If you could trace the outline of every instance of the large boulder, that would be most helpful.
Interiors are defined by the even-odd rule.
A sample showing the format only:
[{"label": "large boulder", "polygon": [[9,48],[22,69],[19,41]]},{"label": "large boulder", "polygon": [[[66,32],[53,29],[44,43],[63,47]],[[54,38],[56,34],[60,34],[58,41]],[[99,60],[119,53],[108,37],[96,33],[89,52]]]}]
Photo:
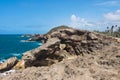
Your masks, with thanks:
[{"label": "large boulder", "polygon": [[51,39],[47,39],[49,40],[43,45],[33,50],[25,52],[22,57],[22,58],[25,62],[25,64],[28,68],[28,66],[36,65],[33,63],[36,63],[36,61],[41,61],[45,60],[48,56],[52,55],[52,52],[53,54],[56,49],[58,45],[59,47],[60,41],[60,39],[56,38],[49,38]]},{"label": "large boulder", "polygon": [[3,72],[11,69],[17,64],[18,60],[16,57],[11,57],[13,58],[10,58],[4,62],[5,63],[0,64],[0,72]]}]

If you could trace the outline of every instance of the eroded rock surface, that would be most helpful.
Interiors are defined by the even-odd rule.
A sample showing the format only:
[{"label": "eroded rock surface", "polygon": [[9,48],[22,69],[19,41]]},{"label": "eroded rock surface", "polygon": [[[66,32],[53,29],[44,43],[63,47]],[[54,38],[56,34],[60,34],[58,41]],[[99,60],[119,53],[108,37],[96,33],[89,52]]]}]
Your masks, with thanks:
[{"label": "eroded rock surface", "polygon": [[13,58],[10,58],[4,62],[5,63],[0,64],[0,72],[2,72],[12,69],[12,67],[16,65],[18,61],[19,60],[15,57],[11,57]]},{"label": "eroded rock surface", "polygon": [[[14,67],[14,69],[24,69],[24,70],[16,72],[16,74],[11,74],[7,77],[2,79],[5,80],[52,80],[119,80],[120,78],[120,39],[118,38],[111,37],[105,36],[101,34],[96,33],[87,31],[79,30],[67,27],[58,27],[53,29],[46,34],[42,35],[42,38],[43,44],[39,47],[35,49],[28,51],[23,54],[22,58]],[[37,41],[41,39],[40,35],[39,37],[35,38],[37,39]]]},{"label": "eroded rock surface", "polygon": [[[110,58],[106,58],[103,53],[98,53],[98,55],[94,54],[87,55],[75,57],[70,59],[63,60],[62,62],[57,63],[50,66],[42,67],[30,67],[22,71],[19,71],[14,74],[9,75],[6,77],[2,79],[5,80],[119,80],[120,78],[120,62],[119,64],[120,59],[116,57],[115,56],[119,55],[117,54],[116,54],[112,52],[113,53],[108,53],[110,54],[106,56],[110,57],[111,56],[110,60],[108,59]],[[112,56],[111,55],[112,55],[115,54],[114,57]],[[112,59],[112,63],[111,61]]]},{"label": "eroded rock surface", "polygon": [[[25,60],[27,64],[26,63],[26,67],[32,66],[41,65],[41,63],[41,62],[46,61],[50,62],[53,61],[52,63],[61,61],[66,58],[68,58],[72,56],[77,56],[79,55],[84,56],[86,54],[91,54],[96,52],[96,50],[103,50],[101,49],[105,46],[110,46],[112,42],[113,43],[117,43],[116,39],[111,37],[107,37],[103,35],[96,33],[87,31],[79,30],[68,27],[63,28],[59,27],[54,29],[53,29],[49,32],[43,36],[41,37],[44,39],[42,39],[44,43],[43,44],[43,45],[35,49],[24,53],[22,59],[24,59]],[[37,61],[37,65],[36,63]],[[39,62],[40,64],[38,64]],[[38,37],[39,39],[39,36]]]}]

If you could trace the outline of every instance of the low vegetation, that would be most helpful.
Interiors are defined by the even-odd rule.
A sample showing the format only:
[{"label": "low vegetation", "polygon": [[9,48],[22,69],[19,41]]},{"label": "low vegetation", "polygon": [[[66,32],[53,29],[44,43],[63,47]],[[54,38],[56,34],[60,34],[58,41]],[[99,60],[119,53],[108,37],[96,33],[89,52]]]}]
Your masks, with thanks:
[{"label": "low vegetation", "polygon": [[109,27],[108,26],[106,30],[101,32],[99,31],[94,31],[96,32],[104,34],[108,36],[119,37],[120,39],[120,27],[117,25],[113,25]]}]

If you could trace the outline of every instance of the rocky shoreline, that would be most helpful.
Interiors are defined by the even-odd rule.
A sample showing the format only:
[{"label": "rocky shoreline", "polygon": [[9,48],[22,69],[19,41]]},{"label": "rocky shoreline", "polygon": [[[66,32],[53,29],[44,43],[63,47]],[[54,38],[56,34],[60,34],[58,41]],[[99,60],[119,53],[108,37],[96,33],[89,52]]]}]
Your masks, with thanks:
[{"label": "rocky shoreline", "polygon": [[59,27],[57,27],[51,30],[47,33],[43,35],[34,35],[34,37],[29,39],[29,41],[42,41],[43,44],[39,47],[35,49],[23,53],[22,59],[18,61],[16,57],[11,58],[9,59],[5,62],[1,64],[0,65],[0,72],[3,72],[8,70],[13,69],[18,71],[18,73],[9,74],[7,77],[3,77],[2,80],[51,80],[89,80],[119,80],[120,78],[120,39],[118,38],[110,37],[100,34],[93,32],[75,29],[69,27],[63,26]]}]

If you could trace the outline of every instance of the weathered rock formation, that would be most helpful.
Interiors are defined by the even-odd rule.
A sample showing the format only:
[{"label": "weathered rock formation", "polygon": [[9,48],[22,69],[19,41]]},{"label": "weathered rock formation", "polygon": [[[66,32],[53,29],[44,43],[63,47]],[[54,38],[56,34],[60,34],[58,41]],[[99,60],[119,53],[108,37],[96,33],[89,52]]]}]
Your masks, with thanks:
[{"label": "weathered rock formation", "polygon": [[12,67],[14,67],[17,63],[18,61],[16,57],[11,57],[13,58],[10,58],[4,62],[5,63],[0,64],[0,72],[2,72],[12,69]]},{"label": "weathered rock formation", "polygon": [[[118,39],[113,38],[111,37],[107,37],[103,35],[96,33],[87,31],[79,30],[68,27],[58,27],[51,30],[46,34],[42,35],[36,35],[30,40],[34,40],[38,41],[42,40],[44,43],[39,47],[35,49],[28,51],[24,53],[23,54],[22,58],[17,64],[17,61],[13,61],[13,64],[9,67],[6,69],[11,69],[13,67],[14,69],[18,69],[22,68],[23,69],[27,67],[36,66],[47,66],[55,63],[58,62],[62,61],[64,59],[68,59],[72,57],[80,55],[83,56],[86,54],[91,54],[96,53],[97,50],[102,50],[104,46],[109,46],[113,43],[117,43],[119,42]],[[2,66],[3,64],[7,64],[8,63],[3,63],[0,67],[2,67],[0,70],[4,70],[4,68]]]},{"label": "weathered rock formation", "polygon": [[[35,49],[28,51],[24,53],[21,60],[10,67],[9,69],[13,68],[14,69],[18,69],[18,73],[17,71],[16,74],[9,75],[8,77],[3,78],[3,80],[29,80],[119,80],[120,78],[120,38],[117,38],[105,36],[104,35],[88,31],[79,30],[68,27],[57,27],[48,32],[48,33],[41,36],[38,35],[32,38],[31,40],[35,40],[37,41],[42,40],[43,42],[43,44],[39,47]],[[19,72],[19,69],[23,69],[22,71],[20,70]],[[2,63],[5,64],[7,63]],[[48,66],[51,65],[53,66]],[[1,68],[1,64],[0,66]]]},{"label": "weathered rock formation", "polygon": [[[33,50],[25,52],[23,55],[22,59],[25,61],[25,65],[26,67],[35,66],[51,65],[52,64],[63,60],[64,59],[74,56],[78,56],[79,55],[84,56],[84,54],[92,54],[96,52],[96,50],[103,50],[101,49],[105,46],[110,46],[111,44],[112,43],[116,41],[117,43],[117,40],[111,37],[107,37],[97,33],[87,31],[79,30],[74,29],[69,27],[58,27],[51,30],[51,31],[46,34],[42,36],[42,38],[39,36],[37,37],[37,41],[42,39],[43,41],[44,42],[43,45]],[[45,64],[46,63],[48,64]]]},{"label": "weathered rock formation", "polygon": [[45,36],[40,34],[38,34],[40,35],[37,34],[35,35],[30,36],[33,38],[29,38],[28,41],[40,41],[46,38],[43,37]]}]

